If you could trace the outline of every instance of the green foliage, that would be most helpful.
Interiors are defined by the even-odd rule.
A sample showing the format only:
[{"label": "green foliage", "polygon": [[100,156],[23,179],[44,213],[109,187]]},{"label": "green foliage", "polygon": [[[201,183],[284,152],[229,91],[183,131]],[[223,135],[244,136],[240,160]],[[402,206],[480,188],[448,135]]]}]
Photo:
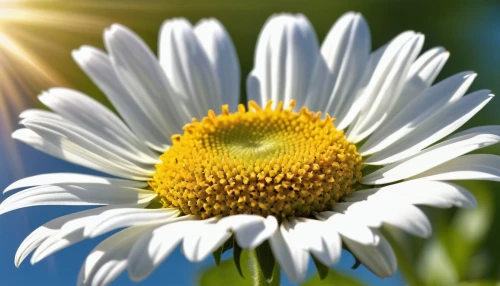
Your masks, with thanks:
[{"label": "green foliage", "polygon": [[224,285],[253,286],[253,280],[251,274],[249,270],[249,255],[248,251],[243,251],[240,256],[241,268],[241,276],[235,265],[232,259],[222,261],[218,267],[214,265],[204,270],[199,277],[199,285],[203,286]]},{"label": "green foliage", "polygon": [[499,286],[500,284],[500,282],[491,281],[487,281],[483,280],[482,281],[478,281],[464,282],[458,284],[457,286]]},{"label": "green foliage", "polygon": [[322,279],[317,275],[312,278],[303,284],[301,286],[327,286],[331,285],[354,286],[361,286],[365,284],[348,275],[342,274],[330,269],[327,274],[326,278]]},{"label": "green foliage", "polygon": [[[224,260],[218,265],[208,267],[201,272],[199,276],[198,285],[202,286],[223,285],[254,286],[280,286],[280,270],[270,250],[269,245],[263,244],[260,250],[250,251],[242,250],[235,243],[237,253],[236,258]],[[314,276],[303,284],[305,286],[321,286],[332,285],[359,286],[364,284],[354,278],[344,274],[339,273],[323,265],[313,257],[313,260],[318,270],[318,274]],[[264,267],[260,267],[257,261],[263,261]],[[272,268],[264,271],[265,267],[270,267],[272,264]],[[270,273],[264,275],[264,272],[271,272]]]}]

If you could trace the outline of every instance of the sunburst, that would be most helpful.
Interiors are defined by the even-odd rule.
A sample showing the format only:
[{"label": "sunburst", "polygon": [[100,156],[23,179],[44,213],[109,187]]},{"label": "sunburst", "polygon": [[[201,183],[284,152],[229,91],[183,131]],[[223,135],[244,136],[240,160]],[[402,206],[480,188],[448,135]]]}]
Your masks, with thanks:
[{"label": "sunburst", "polygon": [[[109,24],[109,20],[91,15],[88,13],[94,9],[109,8],[110,3],[106,1],[92,2],[90,8],[82,12],[78,8],[90,3],[86,1],[62,1],[32,0],[0,0],[0,144],[2,159],[9,168],[5,170],[8,176],[19,176],[22,170],[15,144],[10,138],[10,134],[16,126],[18,113],[27,108],[36,106],[36,94],[52,86],[71,86],[68,76],[62,73],[60,68],[54,67],[54,60],[46,55],[60,52],[69,55],[71,49],[75,48],[75,39],[78,39],[78,35],[94,32]],[[54,38],[59,41],[51,41],[47,39]]]}]

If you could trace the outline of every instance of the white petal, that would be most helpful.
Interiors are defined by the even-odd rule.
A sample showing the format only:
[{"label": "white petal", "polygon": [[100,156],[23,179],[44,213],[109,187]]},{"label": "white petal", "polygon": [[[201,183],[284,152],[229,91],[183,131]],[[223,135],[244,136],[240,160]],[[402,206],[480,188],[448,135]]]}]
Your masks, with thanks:
[{"label": "white petal", "polygon": [[185,216],[177,219],[179,221],[172,221],[164,225],[148,231],[143,234],[137,241],[130,252],[128,259],[128,270],[130,277],[133,281],[141,281],[154,271],[154,269],[164,261],[192,228],[199,225],[191,221],[182,221],[185,220],[194,219],[194,216]]},{"label": "white petal", "polygon": [[272,251],[275,257],[291,282],[301,282],[304,280],[307,270],[309,259],[309,253],[302,248],[297,236],[293,234],[293,226],[289,222],[283,221],[279,230],[274,233],[269,240]]},{"label": "white petal", "polygon": [[365,164],[384,165],[389,164],[411,156],[417,153],[424,148],[434,143],[455,131],[464,124],[488,103],[494,97],[486,90],[472,93],[449,105],[438,112],[430,119],[426,121],[410,134],[399,140],[392,147],[379,152],[364,161]]},{"label": "white petal", "polygon": [[52,220],[39,227],[35,230],[27,237],[24,240],[19,247],[16,253],[15,258],[15,264],[17,268],[27,256],[49,237],[55,233],[57,233],[63,225],[69,221],[83,217],[92,215],[106,207],[102,207],[75,213],[60,217]]},{"label": "white petal", "polygon": [[[23,242],[20,246],[16,254],[16,267],[20,264],[29,253],[36,249],[31,259],[32,264],[36,263],[48,256],[62,249],[78,242],[84,239],[83,233],[83,229],[88,221],[97,215],[107,210],[115,208],[120,208],[123,206],[107,206],[87,210],[71,214],[57,218],[41,226],[31,233]],[[144,208],[148,203],[143,204],[127,205],[127,207]]]},{"label": "white petal", "polygon": [[231,233],[223,224],[213,223],[198,222],[192,226],[193,229],[185,233],[184,241],[182,247],[183,254],[190,262],[201,262],[219,247],[225,243],[225,241],[231,237]]},{"label": "white petal", "polygon": [[446,180],[481,180],[500,181],[500,156],[481,154],[474,154],[470,155],[465,155],[451,160],[418,175],[414,178],[419,178],[427,180],[437,180],[441,181]]},{"label": "white petal", "polygon": [[105,211],[94,218],[86,225],[83,234],[84,236],[92,238],[116,229],[126,227],[142,224],[154,223],[158,221],[167,221],[171,219],[175,219],[180,213],[177,209],[148,209],[126,208],[119,208]]},{"label": "white petal", "polygon": [[16,193],[4,200],[0,205],[0,214],[21,208],[34,206],[49,205],[118,205],[143,203],[151,201],[157,195],[153,192],[146,190],[108,185],[80,183],[82,184],[65,184],[50,186],[40,186],[27,189]]},{"label": "white petal", "polygon": [[[108,141],[88,131],[68,122],[62,121],[56,121],[49,119],[37,119],[31,118],[22,120],[23,124],[42,138],[42,143],[46,142],[52,144],[45,147],[44,145],[40,146],[29,141],[26,142],[36,148],[45,151],[48,147],[59,148],[59,153],[54,156],[92,168],[98,168],[97,170],[106,172],[113,175],[120,176],[137,180],[147,180],[155,171],[154,166],[147,164],[146,165],[126,159],[117,147]],[[74,156],[84,160],[74,160],[71,156],[67,156],[65,152],[70,153]],[[16,138],[24,142],[23,138]],[[55,154],[47,152],[51,155]]]},{"label": "white petal", "polygon": [[74,145],[70,142],[64,143],[64,148],[59,144],[53,144],[45,140],[36,133],[29,129],[23,128],[24,129],[19,129],[12,133],[12,138],[16,139],[29,145],[34,148],[57,158],[93,169],[114,175],[120,177],[146,181],[150,179],[149,176],[145,177],[136,177],[136,175],[128,170],[124,170],[123,167],[118,166],[101,158],[97,158],[86,152],[81,152],[81,150],[75,150],[80,152],[80,153],[75,152]]},{"label": "white petal", "polygon": [[261,90],[262,92],[261,84],[259,79],[257,75],[250,73],[247,78],[246,83],[247,96],[249,101],[254,101],[262,106],[264,104],[264,100]]},{"label": "white petal", "polygon": [[405,32],[394,39],[385,50],[378,64],[368,85],[364,91],[366,94],[366,101],[358,119],[355,124],[348,132],[348,138],[350,142],[356,143],[362,140],[368,136],[385,121],[398,99],[400,95],[410,67],[413,62],[416,58],[423,44],[424,37],[420,34],[416,34],[412,32]]},{"label": "white petal", "polygon": [[217,112],[220,110],[222,103],[222,98],[216,72],[203,48],[198,40],[190,23],[184,19],[172,19],[164,22],[161,28],[159,39],[159,62],[176,93],[180,95],[179,101],[188,112],[190,118],[194,117],[200,119],[206,116],[208,110],[213,109]]},{"label": "white petal", "polygon": [[369,59],[362,77],[357,87],[357,91],[348,98],[349,101],[345,104],[346,115],[341,117],[344,118],[336,124],[338,129],[342,130],[349,126],[358,115],[364,105],[370,94],[365,92],[376,69],[384,53],[387,48],[387,45],[384,45],[369,55]]},{"label": "white petal", "polygon": [[319,251],[323,248],[322,242],[322,238],[320,234],[321,226],[325,227],[326,226],[323,221],[318,220],[303,218],[291,218],[287,220],[289,220],[294,227],[294,233],[297,238],[297,241],[303,249],[308,251],[312,249]]},{"label": "white petal", "polygon": [[234,232],[238,245],[244,249],[254,249],[271,236],[278,229],[278,224],[274,216],[269,216],[265,218],[255,215],[237,215],[226,217],[221,219],[217,224],[224,226],[230,231]]},{"label": "white petal", "polygon": [[364,221],[358,221],[358,218],[349,215],[336,212],[326,211],[318,215],[319,218],[327,219],[326,222],[326,228],[331,228],[337,231],[342,237],[346,237],[359,243],[364,244],[374,244],[375,242],[373,234]]},{"label": "white petal", "polygon": [[79,242],[85,239],[85,237],[83,234],[83,230],[86,224],[92,220],[92,216],[88,216],[90,217],[85,217],[74,219],[65,223],[57,233],[55,233],[49,237],[37,248],[32,257],[30,262],[33,264],[37,263],[43,259],[56,252]]},{"label": "white petal", "polygon": [[345,128],[349,122],[344,122],[343,120],[354,100],[353,94],[357,86],[365,71],[371,48],[369,28],[365,20],[360,14],[350,12],[343,15],[333,26],[327,35],[321,47],[321,56],[319,57],[312,75],[308,96],[307,106],[314,110],[325,112],[335,117],[339,122],[339,129]]},{"label": "white petal", "polygon": [[130,251],[141,235],[142,235],[150,229],[156,227],[156,225],[150,225],[146,226],[139,226],[131,227],[119,232],[100,243],[88,256],[81,268],[76,285],[90,285],[94,286],[103,285],[108,285],[122,273],[127,267],[128,263],[127,259]]},{"label": "white petal", "polygon": [[136,160],[146,164],[154,164],[159,162],[157,155],[153,152],[129,130],[125,124],[113,113],[107,108],[100,103],[84,94],[67,88],[53,88],[39,96],[39,100],[65,119],[86,130],[108,141],[117,147],[116,149],[123,150],[120,154],[132,160]]},{"label": "white petal", "polygon": [[454,206],[465,208],[473,208],[478,205],[473,195],[463,187],[450,183],[445,182],[421,180],[412,180],[383,187],[358,191],[346,197],[345,200],[355,202],[368,199],[376,203],[380,201],[392,201],[398,204],[426,205],[443,208],[448,208]]},{"label": "white petal", "polygon": [[416,75],[424,83],[428,86],[430,86],[438,75],[441,70],[449,57],[449,53],[442,47],[436,47],[429,50],[424,53],[413,63],[411,67],[408,75],[408,79],[413,79]]},{"label": "white petal", "polygon": [[377,240],[377,245],[367,245],[358,243],[347,238],[342,239],[349,249],[363,264],[367,268],[379,277],[383,278],[392,276],[397,271],[397,263],[395,255],[390,245],[384,237],[379,233],[373,230],[375,236]]},{"label": "white petal", "polygon": [[312,254],[325,265],[330,266],[338,262],[341,255],[342,245],[340,236],[336,230],[322,221],[311,219],[300,218],[296,220],[296,225],[294,229],[294,233],[298,238],[299,243],[301,243],[303,248]]},{"label": "white petal", "polygon": [[401,180],[414,176],[450,160],[472,151],[500,142],[500,126],[484,126],[467,130],[459,133],[451,137],[447,140],[433,146],[404,161],[393,163],[361,178],[360,182],[367,185],[374,184],[384,184]]},{"label": "white petal", "polygon": [[[284,101],[286,106],[292,99],[296,100],[298,106],[303,106],[309,84],[311,74],[319,54],[318,43],[315,33],[310,23],[306,17],[300,14],[294,15],[286,14],[274,15],[269,19],[260,33],[255,53],[254,68],[251,74],[259,79],[260,85],[260,100],[256,102],[265,106],[268,100],[273,100],[273,106],[277,105],[278,101]],[[255,98],[255,95],[249,93],[249,98]]]},{"label": "white petal", "polygon": [[240,85],[240,68],[237,54],[233,43],[228,33],[224,27],[217,19],[212,18],[210,19],[203,19],[195,25],[194,31],[200,43],[209,59],[211,64],[214,68],[221,92],[223,104],[229,104],[231,110],[236,110],[239,103]]},{"label": "white petal", "polygon": [[449,52],[445,51],[445,49],[441,47],[437,47],[427,51],[418,58],[412,65],[408,74],[408,77],[401,93],[401,95],[395,106],[394,111],[398,111],[405,106],[419,94],[427,88],[429,88],[443,67],[449,57]]},{"label": "white petal", "polygon": [[78,50],[73,51],[72,56],[78,64],[92,80],[104,93],[133,132],[149,146],[159,151],[163,151],[168,147],[167,143],[169,142],[171,134],[169,134],[152,118],[148,115],[148,111],[144,106],[137,102],[143,100],[141,97],[135,97],[128,92],[119,79],[107,54],[95,48],[87,46],[83,46]]},{"label": "white petal", "polygon": [[158,129],[163,130],[170,135],[182,133],[182,126],[191,121],[185,106],[181,105],[179,101],[178,96],[168,82],[164,72],[154,55],[144,42],[134,32],[123,26],[115,24],[105,31],[104,37],[107,50],[109,51],[114,69],[122,83],[130,94],[146,113],[151,122],[156,123]]},{"label": "white petal", "polygon": [[147,186],[147,184],[143,182],[102,177],[97,176],[74,173],[52,173],[48,174],[45,174],[28,177],[21,179],[11,184],[4,190],[4,194],[9,191],[16,189],[35,186],[42,185],[72,184],[89,183],[97,184],[110,185],[121,187],[139,188],[143,188]]},{"label": "white petal", "polygon": [[360,149],[359,152],[364,156],[372,154],[384,149],[396,142],[426,122],[431,120],[447,106],[461,98],[472,83],[476,75],[469,72],[465,72],[453,76],[446,79],[432,87],[427,89],[420,94],[391,118],[387,123],[382,126],[370,136]]},{"label": "white petal", "polygon": [[27,109],[22,112],[19,116],[20,119],[31,118],[35,117],[42,118],[57,120],[63,120],[62,116],[59,115],[55,113],[49,111],[37,109]]},{"label": "white petal", "polygon": [[380,228],[383,222],[389,224],[404,230],[416,236],[423,237],[429,237],[432,231],[430,223],[425,214],[418,208],[407,203],[402,203],[396,199],[390,200],[362,201],[350,205],[347,212],[349,216],[354,216],[361,222],[366,221],[368,227]]}]

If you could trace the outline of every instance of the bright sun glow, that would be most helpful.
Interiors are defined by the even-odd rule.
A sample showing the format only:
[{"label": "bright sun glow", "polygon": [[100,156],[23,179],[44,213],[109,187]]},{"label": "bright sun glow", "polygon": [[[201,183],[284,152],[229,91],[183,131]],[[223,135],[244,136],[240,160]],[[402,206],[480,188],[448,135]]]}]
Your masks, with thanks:
[{"label": "bright sun glow", "polygon": [[[7,157],[2,159],[11,162],[13,174],[20,172],[20,165],[14,143],[10,138],[10,134],[17,125],[17,117],[22,110],[36,105],[36,95],[51,86],[70,86],[68,78],[54,67],[54,59],[42,56],[40,50],[51,51],[60,51],[66,55],[77,46],[62,46],[61,42],[68,39],[74,39],[75,35],[101,29],[109,23],[103,19],[81,12],[78,5],[88,4],[80,1],[54,1],[34,0],[28,1],[0,0],[0,139],[0,147],[4,149],[3,153]],[[103,2],[92,2],[92,8],[97,9],[107,3]],[[47,36],[54,37],[59,41],[51,41]]]}]

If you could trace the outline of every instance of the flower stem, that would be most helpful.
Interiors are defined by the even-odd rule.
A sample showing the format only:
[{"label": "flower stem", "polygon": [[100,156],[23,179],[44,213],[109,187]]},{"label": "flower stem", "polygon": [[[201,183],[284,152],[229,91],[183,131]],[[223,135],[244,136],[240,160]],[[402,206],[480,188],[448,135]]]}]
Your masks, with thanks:
[{"label": "flower stem", "polygon": [[255,286],[280,286],[280,269],[278,263],[274,263],[271,280],[266,278],[259,262],[259,260],[256,249],[249,251],[249,263],[250,273],[252,274],[253,284]]}]

